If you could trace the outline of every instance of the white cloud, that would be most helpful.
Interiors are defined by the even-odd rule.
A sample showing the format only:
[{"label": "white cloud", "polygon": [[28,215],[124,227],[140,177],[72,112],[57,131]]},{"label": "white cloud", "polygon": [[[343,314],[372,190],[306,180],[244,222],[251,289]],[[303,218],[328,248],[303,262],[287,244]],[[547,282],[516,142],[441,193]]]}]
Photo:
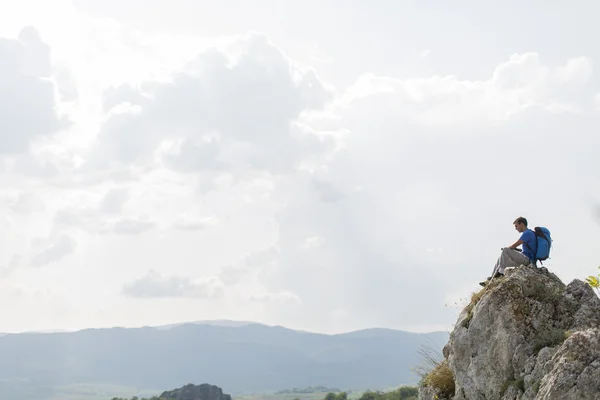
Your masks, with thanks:
[{"label": "white cloud", "polygon": [[265,302],[287,302],[297,304],[302,304],[301,299],[295,294],[291,292],[287,291],[274,293],[268,292],[263,292],[254,294],[250,296],[250,301]]},{"label": "white cloud", "polygon": [[21,255],[13,254],[12,258],[11,258],[9,263],[5,266],[0,266],[0,276],[4,277],[8,277],[9,276],[21,265],[22,257]]},{"label": "white cloud", "polygon": [[600,93],[599,93],[594,96],[593,103],[595,107],[596,111],[600,111]]},{"label": "white cloud", "polygon": [[100,210],[105,213],[113,214],[117,214],[121,212],[125,203],[129,197],[129,192],[128,188],[113,188],[107,192],[100,205]]},{"label": "white cloud", "polygon": [[36,238],[32,244],[34,248],[40,248],[33,256],[31,261],[32,265],[37,267],[60,261],[65,257],[75,252],[77,246],[75,240],[65,234],[61,234],[47,239]]},{"label": "white cloud", "polygon": [[[456,316],[442,305],[450,298],[488,276],[500,247],[515,241],[511,222],[519,214],[552,228],[557,244],[552,262],[561,278],[581,276],[594,264],[596,228],[584,199],[598,199],[598,78],[594,72],[595,47],[579,39],[566,47],[544,37],[555,33],[555,24],[535,39],[518,27],[492,38],[450,18],[448,25],[460,30],[432,36],[411,10],[404,13],[413,25],[393,24],[383,37],[366,30],[331,30],[332,13],[305,3],[298,12],[315,13],[327,20],[327,27],[307,29],[299,16],[281,33],[272,25],[255,24],[270,35],[247,33],[247,26],[225,27],[216,19],[208,40],[166,25],[155,32],[139,13],[130,17],[139,22],[136,29],[114,19],[79,12],[70,2],[27,2],[27,6],[16,6],[19,22],[0,14],[0,34],[11,35],[33,22],[43,41],[30,30],[0,46],[7,59],[24,61],[0,65],[0,87],[0,108],[12,121],[0,136],[0,248],[5,293],[22,293],[7,325],[16,330],[38,324],[35,293],[43,293],[44,323],[72,327],[146,324],[201,315],[263,321],[330,332],[378,325],[420,330],[450,324]],[[17,84],[40,91],[36,95],[14,94]],[[356,5],[343,11],[365,16],[366,5]],[[205,29],[194,12],[192,29]],[[50,268],[27,268],[33,260]],[[401,29],[416,29],[421,35],[406,35]],[[176,4],[168,9],[171,20],[177,15]],[[31,247],[33,238],[47,238]],[[516,48],[533,52],[513,54]],[[34,17],[28,10],[44,10]],[[28,322],[17,311],[31,316]]]},{"label": "white cloud", "polygon": [[16,213],[28,215],[26,214],[45,212],[45,205],[43,199],[38,196],[34,193],[30,192],[21,192],[11,203],[8,207]]},{"label": "white cloud", "polygon": [[293,122],[304,110],[322,108],[331,95],[313,71],[296,66],[264,36],[251,35],[235,42],[227,53],[214,49],[201,53],[197,58],[172,75],[169,82],[144,84],[148,92],[126,86],[114,89],[107,94],[106,106],[122,104],[119,101],[128,101],[133,111],[112,112],[102,129],[89,160],[90,166],[102,166],[153,163],[156,150],[160,149],[159,156],[166,167],[181,172],[258,169],[278,173],[297,167],[305,158],[320,154],[325,156],[335,148],[335,136],[305,128]]},{"label": "white cloud", "polygon": [[152,222],[134,219],[120,219],[115,222],[114,227],[114,232],[121,234],[140,234],[153,228],[154,224]]},{"label": "white cloud", "polygon": [[586,84],[592,76],[593,72],[593,64],[591,59],[587,57],[570,58],[565,65],[557,68],[556,74],[557,76],[557,80],[562,83],[573,83]]},{"label": "white cloud", "polygon": [[335,202],[339,201],[343,199],[345,195],[330,182],[326,181],[316,178],[315,177],[312,181],[313,186],[319,194],[322,201],[329,202]]},{"label": "white cloud", "polygon": [[310,236],[305,239],[302,245],[303,248],[309,249],[313,248],[317,248],[323,245],[325,241],[326,240],[322,237],[318,236]]},{"label": "white cloud", "polygon": [[556,67],[545,66],[537,53],[513,54],[509,60],[498,65],[489,79],[477,81],[461,80],[454,76],[435,76],[427,78],[403,80],[366,74],[360,77],[356,83],[348,89],[340,103],[341,107],[361,99],[371,100],[374,94],[384,95],[389,94],[388,98],[393,98],[393,106],[396,112],[401,114],[406,120],[433,127],[501,123],[516,115],[534,107],[557,112],[580,110],[586,106],[584,101],[571,102],[563,97],[566,91],[573,87],[582,89],[591,77],[592,63],[589,58],[581,57],[568,60],[564,65]]},{"label": "white cloud", "polygon": [[[180,190],[183,186],[171,181],[172,187],[164,186],[157,190],[155,179],[135,185],[121,183],[117,186],[109,186],[106,190],[101,187],[83,191],[73,190],[68,191],[54,217],[54,223],[59,228],[77,228],[92,234],[107,234],[114,233],[128,235],[136,235],[155,229],[163,230],[172,227],[184,230],[208,229],[215,226],[219,220],[216,216],[206,217],[202,215],[203,209],[189,208],[187,201]],[[175,196],[187,211],[183,212],[173,207]],[[155,211],[161,209],[160,213]]]},{"label": "white cloud", "polygon": [[429,248],[425,249],[426,252],[431,253],[437,252],[440,253],[443,251],[442,248]]},{"label": "white cloud", "polygon": [[183,217],[178,221],[176,221],[173,225],[175,228],[183,230],[202,230],[214,226],[219,222],[218,218],[213,216],[205,217]]},{"label": "white cloud", "polygon": [[56,114],[54,107],[56,103],[53,84],[48,79],[51,75],[49,48],[41,39],[38,32],[34,28],[29,27],[23,29],[16,40],[0,38],[0,59],[4,61],[0,65],[0,119],[2,123],[2,128],[0,132],[0,155],[7,155],[27,152],[32,142],[37,138],[50,136],[56,133],[60,128],[65,126],[66,122]]},{"label": "white cloud", "polygon": [[194,278],[173,276],[169,277],[160,274],[154,270],[150,270],[145,276],[131,283],[124,286],[123,293],[128,296],[136,298],[168,298],[172,297],[195,298],[218,298],[224,295],[224,286],[218,277],[214,277],[194,279]]},{"label": "white cloud", "polygon": [[255,279],[261,275],[269,272],[274,266],[278,259],[279,251],[276,247],[270,247],[264,250],[260,250],[247,254],[237,262],[234,264],[222,266],[220,269],[219,276],[222,281],[228,285],[234,285],[246,280],[250,277]]},{"label": "white cloud", "polygon": [[[278,200],[287,206],[278,216],[280,256],[265,281],[271,291],[288,290],[303,298],[304,308],[291,313],[287,309],[276,315],[286,321],[308,320],[332,330],[341,323],[349,330],[352,320],[331,321],[322,313],[311,316],[312,310],[350,309],[354,319],[365,325],[431,326],[432,318],[450,323],[455,316],[442,306],[452,288],[487,277],[501,247],[515,240],[510,224],[517,215],[526,214],[537,224],[552,225],[554,230],[560,230],[568,213],[566,204],[577,203],[582,190],[576,188],[592,176],[573,180],[580,166],[596,164],[591,152],[574,156],[572,144],[600,145],[591,125],[570,127],[567,134],[563,131],[566,121],[580,121],[581,115],[590,111],[584,105],[587,88],[580,83],[589,78],[586,61],[567,62],[565,68],[575,70],[576,64],[584,77],[564,74],[564,69],[542,65],[536,55],[515,56],[495,69],[491,79],[480,81],[459,80],[452,77],[409,80],[400,80],[371,76],[367,82],[363,76],[331,111],[337,114],[339,124],[350,131],[344,138],[344,147],[327,166],[312,177],[297,176],[277,192]],[[328,182],[340,188],[361,187],[360,191],[343,190],[347,194],[332,205],[322,193],[325,186],[314,182]],[[317,233],[328,241],[310,252],[298,247],[298,242]],[[556,113],[551,104],[564,104],[562,113]],[[567,256],[564,249],[555,251],[558,259]],[[542,174],[536,174],[539,161],[545,166]],[[573,90],[580,93],[572,102]]]},{"label": "white cloud", "polygon": [[128,235],[135,235],[143,233],[155,227],[155,223],[143,217],[115,217],[111,218],[107,215],[92,209],[70,210],[61,210],[57,213],[54,222],[60,227],[72,227],[79,228],[90,233],[102,234],[113,233]]}]

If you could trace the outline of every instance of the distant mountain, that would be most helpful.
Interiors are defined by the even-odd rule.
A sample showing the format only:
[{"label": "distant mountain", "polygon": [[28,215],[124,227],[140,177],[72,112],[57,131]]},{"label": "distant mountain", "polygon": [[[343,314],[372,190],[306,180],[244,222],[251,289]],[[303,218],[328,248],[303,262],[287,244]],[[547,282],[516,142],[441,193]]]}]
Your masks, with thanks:
[{"label": "distant mountain", "polygon": [[254,324],[258,324],[254,322],[241,321],[225,320],[205,320],[201,321],[184,322],[180,323],[156,326],[157,329],[169,329],[180,326],[185,325],[193,324],[198,325],[206,325],[228,327],[239,327]]},{"label": "distant mountain", "polygon": [[277,326],[273,327],[255,323],[236,323],[229,321],[225,325],[202,323],[177,324],[165,327],[91,329],[62,333],[10,334],[0,337],[0,392],[6,393],[4,386],[9,385],[12,393],[19,385],[53,387],[72,385],[80,383],[97,383],[127,386],[148,389],[182,386],[190,382],[211,382],[233,394],[272,391],[300,387],[325,385],[348,389],[381,389],[402,384],[416,384],[417,378],[410,369],[421,362],[418,352],[421,345],[428,345],[440,351],[449,338],[446,332],[421,334],[385,329],[372,329],[333,335],[301,332]]}]

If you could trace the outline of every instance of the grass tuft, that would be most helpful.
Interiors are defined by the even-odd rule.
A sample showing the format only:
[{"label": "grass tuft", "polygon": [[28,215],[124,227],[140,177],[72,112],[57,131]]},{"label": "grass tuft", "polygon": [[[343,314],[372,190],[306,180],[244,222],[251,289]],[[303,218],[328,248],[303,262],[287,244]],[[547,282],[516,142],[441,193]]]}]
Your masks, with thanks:
[{"label": "grass tuft", "polygon": [[455,384],[454,377],[447,360],[440,357],[434,349],[430,347],[424,347],[419,350],[419,354],[424,358],[425,364],[420,366],[416,370],[421,377],[420,385],[433,387],[441,398],[452,398],[455,393]]},{"label": "grass tuft", "polygon": [[466,306],[467,314],[466,318],[463,321],[462,326],[468,329],[470,322],[473,317],[473,310],[475,306],[480,300],[483,296],[485,294],[486,288],[484,288],[477,292],[472,293],[471,298],[471,302]]},{"label": "grass tuft", "polygon": [[432,387],[441,395],[448,398],[452,398],[455,393],[455,384],[454,377],[447,360],[444,360],[426,375],[423,381],[424,385]]}]

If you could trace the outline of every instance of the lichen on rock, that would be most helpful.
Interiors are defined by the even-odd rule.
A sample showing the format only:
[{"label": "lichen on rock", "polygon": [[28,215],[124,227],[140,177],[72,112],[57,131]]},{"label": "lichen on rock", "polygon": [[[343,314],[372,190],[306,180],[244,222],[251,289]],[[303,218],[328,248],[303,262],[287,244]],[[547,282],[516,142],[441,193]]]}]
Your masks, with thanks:
[{"label": "lichen on rock", "polygon": [[[567,286],[554,274],[531,265],[507,270],[505,277],[494,280],[491,284],[473,296],[469,305],[462,310],[443,352],[445,359],[454,379],[454,400],[501,400],[600,399],[600,300],[586,283],[576,279]],[[419,399],[433,399],[437,395],[436,388],[422,382]]]}]

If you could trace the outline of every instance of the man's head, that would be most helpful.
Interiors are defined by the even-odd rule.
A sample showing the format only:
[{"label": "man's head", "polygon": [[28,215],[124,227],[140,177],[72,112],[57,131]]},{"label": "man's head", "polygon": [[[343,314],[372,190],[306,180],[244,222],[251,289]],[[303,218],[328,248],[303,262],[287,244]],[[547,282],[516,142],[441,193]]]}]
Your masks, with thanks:
[{"label": "man's head", "polygon": [[515,227],[516,230],[520,233],[524,232],[527,228],[527,219],[523,217],[518,217],[513,223]]}]

